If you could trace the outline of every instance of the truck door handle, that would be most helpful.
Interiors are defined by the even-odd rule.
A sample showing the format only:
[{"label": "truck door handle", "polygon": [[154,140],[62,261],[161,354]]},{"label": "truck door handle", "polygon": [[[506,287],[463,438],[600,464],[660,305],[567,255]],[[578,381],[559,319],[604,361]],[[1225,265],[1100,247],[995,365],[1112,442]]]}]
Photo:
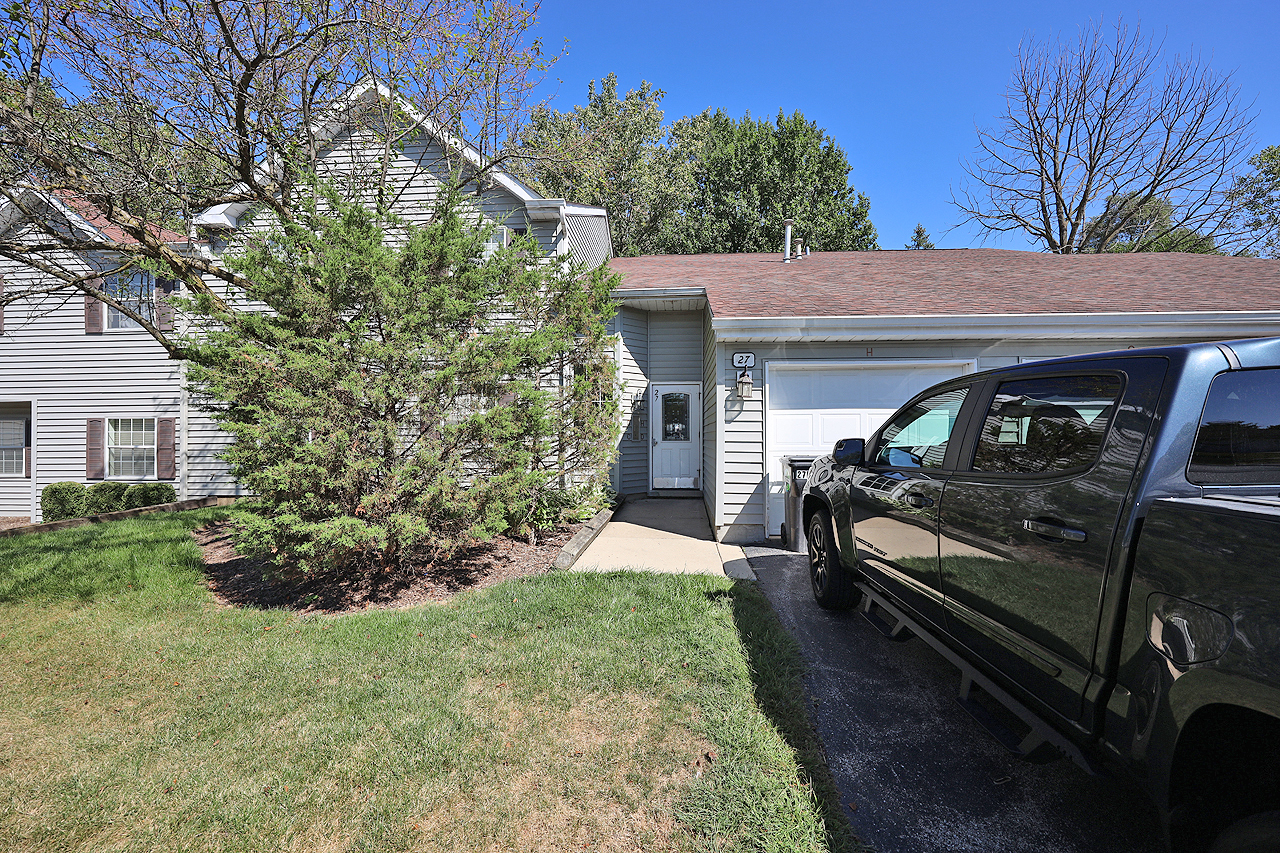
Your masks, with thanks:
[{"label": "truck door handle", "polygon": [[908,494],[905,498],[905,502],[909,505],[916,508],[924,508],[932,506],[934,503],[933,499],[919,494]]},{"label": "truck door handle", "polygon": [[1044,522],[1031,519],[1024,519],[1023,526],[1025,530],[1044,536],[1061,540],[1084,543],[1087,539],[1087,535],[1085,531],[1066,527],[1062,525]]}]

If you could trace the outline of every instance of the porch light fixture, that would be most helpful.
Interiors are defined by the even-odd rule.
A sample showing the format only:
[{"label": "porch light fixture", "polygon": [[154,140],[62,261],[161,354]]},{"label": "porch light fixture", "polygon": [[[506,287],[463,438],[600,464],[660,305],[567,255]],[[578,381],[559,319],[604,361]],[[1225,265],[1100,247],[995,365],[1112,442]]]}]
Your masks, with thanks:
[{"label": "porch light fixture", "polygon": [[753,388],[753,380],[749,369],[744,369],[738,376],[736,380],[736,391],[739,398],[744,400],[752,398]]}]

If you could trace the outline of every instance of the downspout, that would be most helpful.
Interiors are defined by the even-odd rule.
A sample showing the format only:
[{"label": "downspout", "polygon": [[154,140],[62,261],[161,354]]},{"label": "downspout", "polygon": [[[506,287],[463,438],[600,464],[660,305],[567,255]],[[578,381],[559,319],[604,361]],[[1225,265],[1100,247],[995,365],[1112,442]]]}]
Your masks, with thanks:
[{"label": "downspout", "polygon": [[189,499],[189,465],[190,461],[189,440],[189,398],[187,386],[187,363],[184,359],[179,366],[181,387],[180,388],[180,422],[181,462],[179,492],[179,500],[185,501]]},{"label": "downspout", "polygon": [[38,471],[39,467],[38,439],[39,433],[37,415],[38,417],[38,399],[31,399],[29,408],[31,443],[31,468],[29,472],[31,484],[31,492],[30,521],[34,524],[39,522],[39,496],[40,492]]}]

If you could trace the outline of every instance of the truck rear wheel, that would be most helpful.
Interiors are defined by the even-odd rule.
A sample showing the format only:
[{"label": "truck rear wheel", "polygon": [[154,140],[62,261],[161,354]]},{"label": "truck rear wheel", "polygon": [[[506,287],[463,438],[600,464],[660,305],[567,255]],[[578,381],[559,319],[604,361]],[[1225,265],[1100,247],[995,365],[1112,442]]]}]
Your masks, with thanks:
[{"label": "truck rear wheel", "polygon": [[1215,841],[1210,849],[1210,853],[1275,853],[1280,850],[1280,811],[1272,811],[1251,816],[1238,821],[1227,828]]},{"label": "truck rear wheel", "polygon": [[840,610],[848,609],[858,603],[861,595],[854,583],[854,579],[841,565],[836,551],[831,518],[826,509],[818,509],[811,518],[808,527],[808,556],[811,584],[815,600],[823,609]]}]

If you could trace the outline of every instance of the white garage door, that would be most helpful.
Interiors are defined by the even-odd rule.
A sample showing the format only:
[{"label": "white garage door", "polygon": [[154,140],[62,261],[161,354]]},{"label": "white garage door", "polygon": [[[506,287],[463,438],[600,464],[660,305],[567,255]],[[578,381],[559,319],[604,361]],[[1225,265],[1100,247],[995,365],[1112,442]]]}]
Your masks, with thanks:
[{"label": "white garage door", "polygon": [[767,477],[766,532],[778,536],[785,514],[784,489],[787,473],[782,460],[788,456],[821,456],[831,453],[834,443],[843,438],[867,438],[909,398],[934,384],[973,370],[973,363],[965,361],[889,362],[875,364],[771,362],[766,367],[766,411],[765,438]]}]

